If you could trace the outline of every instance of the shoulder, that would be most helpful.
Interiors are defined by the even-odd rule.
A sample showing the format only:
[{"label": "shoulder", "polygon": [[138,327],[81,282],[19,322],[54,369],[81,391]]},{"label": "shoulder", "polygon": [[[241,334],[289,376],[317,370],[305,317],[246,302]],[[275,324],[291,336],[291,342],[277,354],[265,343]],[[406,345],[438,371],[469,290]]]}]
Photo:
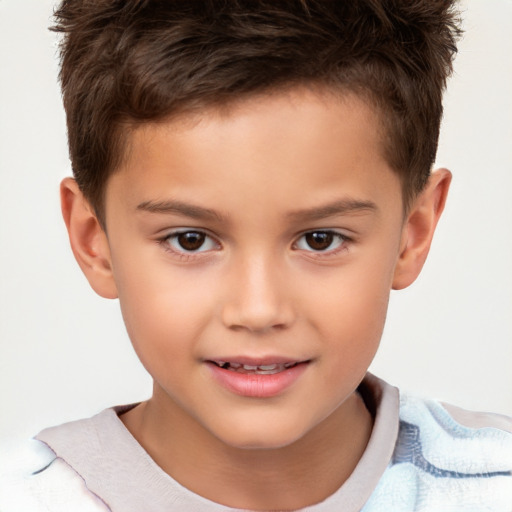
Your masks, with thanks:
[{"label": "shoulder", "polygon": [[427,400],[402,393],[400,401],[400,421],[399,434],[394,456],[394,462],[410,461],[427,472],[462,479],[465,475],[469,478],[500,476],[512,476],[512,418],[488,413],[474,412],[443,404],[434,400]]},{"label": "shoulder", "polygon": [[392,458],[374,499],[384,500],[389,493],[402,496],[403,500],[411,505],[402,510],[418,510],[479,512],[485,510],[496,512],[511,512],[512,505],[512,419],[505,416],[468,411],[432,400],[428,400],[402,393],[400,397],[399,430]]},{"label": "shoulder", "polygon": [[398,417],[398,432],[393,453],[386,469],[372,495],[363,510],[370,511],[392,510],[396,512],[426,511],[443,512],[512,512],[512,419],[505,416],[468,411],[432,400],[424,399],[400,391]]},{"label": "shoulder", "polygon": [[[0,450],[0,511],[5,512],[70,512],[105,512],[111,509],[88,489],[82,477],[65,461],[54,452],[47,443],[37,439],[31,439],[14,443],[2,443]],[[77,429],[82,422],[73,422]],[[87,424],[87,419],[82,423]]]},{"label": "shoulder", "polygon": [[512,434],[512,417],[494,413],[473,411],[466,410],[447,403],[439,403],[442,407],[450,416],[455,422],[462,426],[474,429],[493,428],[507,432]]},{"label": "shoulder", "polygon": [[420,443],[423,450],[427,450],[432,453],[437,452],[443,452],[447,458],[452,452],[462,464],[464,460],[470,461],[472,468],[480,467],[482,473],[495,470],[500,466],[512,471],[512,418],[496,414],[471,411],[436,401],[425,399],[402,393],[400,400],[400,426],[399,441],[400,445],[407,445],[413,443]]}]

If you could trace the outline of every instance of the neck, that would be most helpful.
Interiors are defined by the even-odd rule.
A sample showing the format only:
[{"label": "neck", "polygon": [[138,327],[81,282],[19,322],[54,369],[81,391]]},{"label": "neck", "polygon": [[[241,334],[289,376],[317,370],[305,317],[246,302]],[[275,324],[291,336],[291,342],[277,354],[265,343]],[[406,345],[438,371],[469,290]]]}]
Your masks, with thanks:
[{"label": "neck", "polygon": [[257,510],[293,510],[320,502],[335,492],[348,478],[361,458],[371,434],[373,420],[358,393],[354,393],[327,418],[301,438],[290,445],[273,449],[244,449],[230,446],[215,437],[191,418],[181,415],[179,408],[172,410],[156,406],[157,397],[155,392],[153,398],[133,409],[121,417],[126,427],[160,467],[182,485],[195,493],[213,501],[230,507]]}]

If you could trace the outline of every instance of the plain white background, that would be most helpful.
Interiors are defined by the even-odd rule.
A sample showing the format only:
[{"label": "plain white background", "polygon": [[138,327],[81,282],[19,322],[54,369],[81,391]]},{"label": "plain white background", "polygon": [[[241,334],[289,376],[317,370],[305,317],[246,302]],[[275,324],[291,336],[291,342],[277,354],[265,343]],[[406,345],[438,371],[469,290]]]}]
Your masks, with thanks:
[{"label": "plain white background", "polygon": [[[0,0],[0,401],[0,438],[32,435],[45,426],[94,414],[107,406],[144,399],[150,395],[151,380],[136,359],[124,329],[117,302],[95,297],[73,259],[59,211],[58,186],[60,179],[70,173],[66,144],[65,121],[57,81],[56,36],[47,31],[55,0]],[[381,350],[371,369],[397,386],[469,408],[512,414],[512,58],[512,0],[468,0],[462,3],[466,31],[446,96],[444,121],[437,162],[453,171],[454,179],[447,207],[422,276],[410,289],[393,293]]]}]

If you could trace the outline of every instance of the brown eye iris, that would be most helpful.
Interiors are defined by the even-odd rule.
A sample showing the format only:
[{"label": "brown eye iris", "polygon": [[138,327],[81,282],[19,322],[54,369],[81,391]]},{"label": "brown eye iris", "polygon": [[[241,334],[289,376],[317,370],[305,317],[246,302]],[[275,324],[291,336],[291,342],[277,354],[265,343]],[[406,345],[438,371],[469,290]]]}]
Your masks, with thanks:
[{"label": "brown eye iris", "polygon": [[305,235],[306,242],[311,249],[319,251],[325,250],[329,248],[333,242],[334,238],[334,234],[329,232],[310,232]]},{"label": "brown eye iris", "polygon": [[191,251],[195,251],[201,248],[205,241],[205,233],[191,231],[189,232],[182,233],[177,236],[177,240],[179,244],[184,250]]}]

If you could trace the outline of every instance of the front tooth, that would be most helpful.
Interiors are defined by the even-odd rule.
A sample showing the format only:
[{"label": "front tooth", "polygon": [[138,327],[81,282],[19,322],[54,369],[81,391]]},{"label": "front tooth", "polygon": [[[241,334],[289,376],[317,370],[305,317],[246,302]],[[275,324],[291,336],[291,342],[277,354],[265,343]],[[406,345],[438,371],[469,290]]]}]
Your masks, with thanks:
[{"label": "front tooth", "polygon": [[243,366],[239,363],[230,363],[230,366],[235,369],[238,369],[242,367]]},{"label": "front tooth", "polygon": [[259,367],[257,366],[245,365],[244,363],[243,368],[246,370],[255,370]]},{"label": "front tooth", "polygon": [[271,364],[269,365],[262,365],[258,366],[258,369],[265,371],[273,370],[276,369],[278,365],[276,364]]}]

